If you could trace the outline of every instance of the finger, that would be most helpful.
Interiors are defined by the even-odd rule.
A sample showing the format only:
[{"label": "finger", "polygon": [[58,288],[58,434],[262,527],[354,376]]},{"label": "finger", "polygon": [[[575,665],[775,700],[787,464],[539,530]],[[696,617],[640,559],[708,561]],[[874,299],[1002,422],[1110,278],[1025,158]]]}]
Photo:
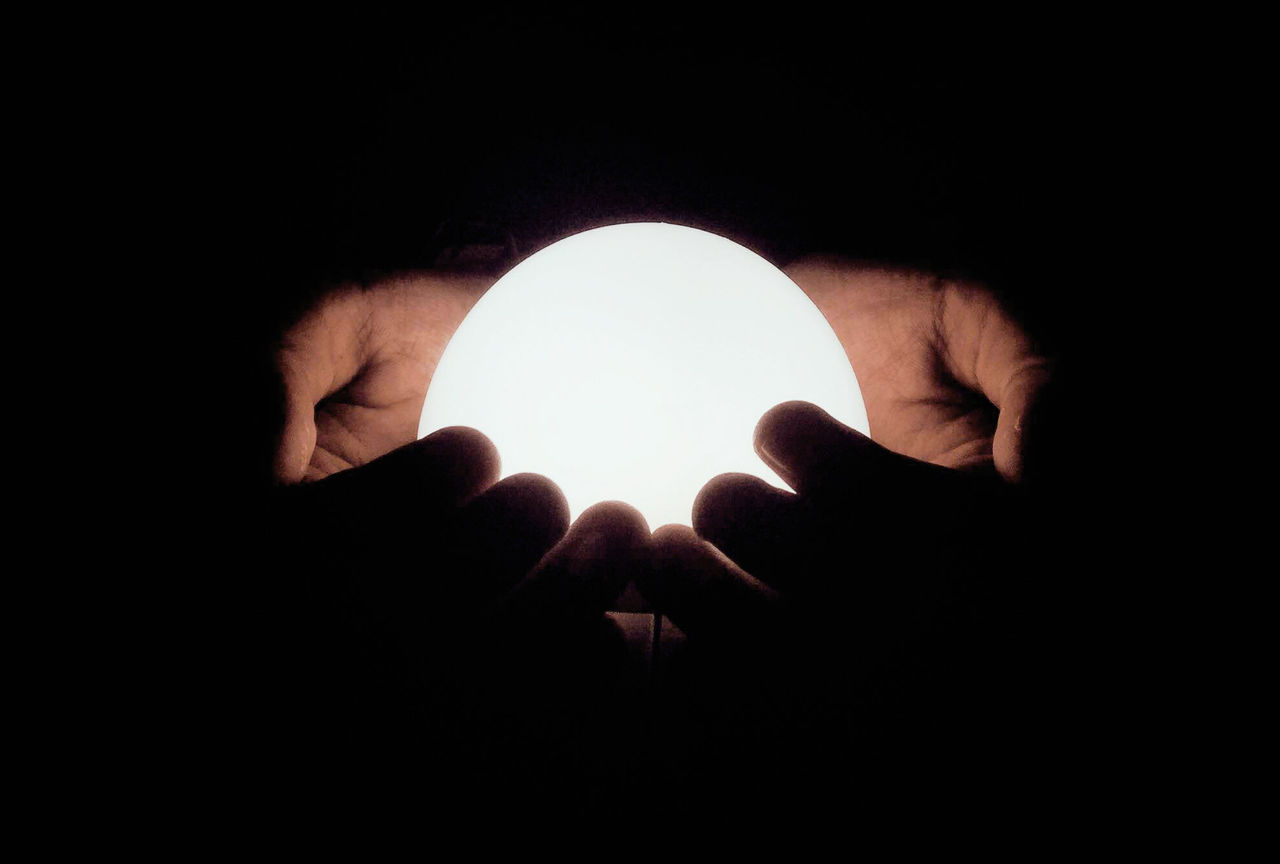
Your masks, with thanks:
[{"label": "finger", "polygon": [[783,403],[769,410],[758,423],[754,435],[755,449],[762,459],[804,498],[810,500],[904,500],[924,490],[936,492],[939,485],[952,485],[955,472],[892,452],[837,420],[812,403],[794,401]]},{"label": "finger", "polygon": [[569,526],[568,504],[561,490],[547,478],[524,472],[504,479],[464,506],[446,541],[454,551],[452,564],[445,576],[462,581],[468,593],[477,599],[492,598],[516,585],[565,534]]},{"label": "finger", "polygon": [[806,552],[812,548],[808,538],[811,532],[796,496],[776,488],[755,476],[744,474],[724,474],[712,479],[699,493],[694,503],[693,520],[697,535],[709,541],[746,571],[776,589],[785,591],[794,586],[794,575],[804,570]]},{"label": "finger", "polygon": [[276,446],[273,465],[273,477],[278,484],[290,485],[302,482],[315,449],[317,433],[314,417],[314,403],[299,395],[286,379],[284,396],[285,404],[283,420]]},{"label": "finger", "polygon": [[332,516],[349,518],[353,524],[365,523],[394,514],[405,519],[441,513],[460,505],[493,484],[499,474],[500,462],[495,446],[481,432],[465,427],[448,427],[394,451],[364,466],[337,474],[318,482],[291,491],[309,507]]},{"label": "finger", "polygon": [[1032,339],[988,291],[971,286],[955,285],[942,294],[938,317],[939,355],[947,372],[961,384],[984,395],[999,411],[992,449],[996,470],[1007,480],[1021,482],[1025,474],[1024,458],[1029,415],[1034,411],[1043,389],[1052,377],[1051,364],[1037,349]]},{"label": "finger", "polygon": [[285,412],[274,458],[274,473],[278,482],[289,484],[301,482],[316,446],[315,407],[325,398],[340,390],[353,380],[367,359],[367,346],[364,326],[369,320],[368,297],[356,288],[333,293],[288,331],[282,338],[275,357],[277,372],[284,385]]},{"label": "finger", "polygon": [[547,478],[532,474],[517,474],[500,481],[456,512],[407,520],[384,519],[374,530],[374,547],[366,557],[358,588],[370,609],[382,611],[403,624],[403,637],[414,644],[439,643],[474,625],[476,617],[490,614],[495,598],[521,580],[558,541],[568,528],[568,505],[560,489]]},{"label": "finger", "polygon": [[758,632],[773,613],[777,598],[777,593],[750,575],[710,544],[700,538],[688,526],[666,525],[653,534],[652,564],[638,579],[639,588],[648,601],[669,616],[683,631],[695,639],[740,640]]},{"label": "finger", "polygon": [[501,613],[503,617],[530,620],[554,619],[584,621],[597,618],[612,606],[627,584],[646,566],[650,535],[647,524],[638,510],[618,502],[606,502],[592,506],[576,520],[563,540],[545,556],[532,573],[506,596]]},{"label": "finger", "polygon": [[1011,375],[1003,390],[995,434],[993,440],[993,458],[997,471],[1007,480],[1020,484],[1027,479],[1027,452],[1035,446],[1037,425],[1035,419],[1046,388],[1052,378],[1048,367],[1028,364],[1020,367]]},{"label": "finger", "polygon": [[753,439],[757,455],[799,494],[810,495],[831,487],[843,488],[859,474],[867,476],[881,469],[887,451],[873,443],[871,439],[840,423],[816,405],[805,402],[793,401],[780,404],[766,412],[756,426]]},{"label": "finger", "polygon": [[1071,375],[1071,370],[1059,369],[1038,380],[1021,382],[1009,400],[1010,410],[1001,412],[994,447],[1002,455],[996,464],[1003,467],[1002,476],[1027,488],[1047,488],[1078,483],[1091,472],[1086,460],[1080,460],[1083,444],[1096,437],[1087,426],[1088,413],[1079,409],[1086,403],[1087,393]]}]

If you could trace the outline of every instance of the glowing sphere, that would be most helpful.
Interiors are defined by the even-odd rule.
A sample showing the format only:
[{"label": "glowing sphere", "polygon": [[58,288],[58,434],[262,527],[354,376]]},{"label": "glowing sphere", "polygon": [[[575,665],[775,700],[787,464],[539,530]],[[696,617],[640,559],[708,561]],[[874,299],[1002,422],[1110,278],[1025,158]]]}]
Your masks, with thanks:
[{"label": "glowing sphere", "polygon": [[706,481],[723,472],[749,472],[785,489],[785,484],[753,452],[754,425],[769,408],[791,399],[816,403],[841,422],[867,433],[868,425],[859,387],[844,351],[823,315],[788,277],[758,255],[722,237],[691,228],[659,223],[633,223],[594,229],[557,242],[526,259],[500,279],[474,306],[448,344],[431,382],[419,426],[419,437],[453,424],[474,427],[488,436],[498,448],[505,477],[522,471],[543,474],[557,483],[566,495],[573,518],[597,501],[622,500],[640,509],[652,528],[665,523],[690,524],[693,500]]}]

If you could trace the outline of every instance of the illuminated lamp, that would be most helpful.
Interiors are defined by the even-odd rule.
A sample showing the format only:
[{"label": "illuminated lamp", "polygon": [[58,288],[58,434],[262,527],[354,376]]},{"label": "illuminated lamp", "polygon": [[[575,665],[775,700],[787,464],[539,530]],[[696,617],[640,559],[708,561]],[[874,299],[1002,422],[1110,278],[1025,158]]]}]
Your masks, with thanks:
[{"label": "illuminated lamp", "polygon": [[420,420],[419,437],[446,426],[464,425],[480,430],[496,444],[504,476],[529,471],[550,477],[565,493],[573,518],[597,501],[620,500],[639,508],[652,528],[668,523],[690,524],[692,504],[700,488],[717,473],[748,472],[784,489],[787,485],[755,455],[752,444],[753,427],[768,409],[789,399],[813,402],[843,423],[867,434],[868,424],[859,386],[843,349],[827,321],[799,287],[767,260],[728,239],[697,229],[662,223],[629,223],[590,230],[555,242],[515,266],[481,297],[453,335],[435,371]]}]

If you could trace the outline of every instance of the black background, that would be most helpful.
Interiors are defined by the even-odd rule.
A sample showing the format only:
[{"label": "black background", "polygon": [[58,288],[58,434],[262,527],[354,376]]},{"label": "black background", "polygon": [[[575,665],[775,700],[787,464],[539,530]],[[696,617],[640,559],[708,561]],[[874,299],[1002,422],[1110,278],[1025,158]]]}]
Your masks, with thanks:
[{"label": "black background", "polygon": [[431,264],[433,235],[444,221],[480,220],[514,236],[523,255],[569,233],[617,221],[652,218],[694,225],[730,236],[780,264],[807,252],[836,252],[976,276],[994,285],[1053,348],[1060,350],[1107,305],[1124,300],[1106,268],[1114,225],[1123,222],[1135,154],[1126,135],[1145,98],[1142,83],[1111,62],[1101,39],[1047,26],[979,41],[957,35],[928,39],[909,29],[883,29],[853,17],[791,12],[747,20],[740,10],[697,11],[661,3],[632,11],[453,11],[372,35],[366,28],[314,33],[310,23],[212,58],[209,136],[219,143],[205,170],[231,216],[212,228],[215,252],[246,263],[232,290],[260,316],[264,334],[279,327],[325,281]]}]

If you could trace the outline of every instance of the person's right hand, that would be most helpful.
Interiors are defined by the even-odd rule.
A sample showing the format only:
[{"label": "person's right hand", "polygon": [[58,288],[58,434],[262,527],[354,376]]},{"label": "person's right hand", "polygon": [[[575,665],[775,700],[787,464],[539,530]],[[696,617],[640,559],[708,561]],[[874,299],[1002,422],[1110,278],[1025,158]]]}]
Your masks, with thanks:
[{"label": "person's right hand", "polygon": [[275,446],[274,477],[283,484],[321,479],[337,472],[365,464],[414,440],[430,379],[448,342],[468,311],[494,280],[486,276],[426,272],[399,275],[368,286],[350,286],[330,291],[281,337],[274,357],[284,396],[284,423]]},{"label": "person's right hand", "polygon": [[604,614],[645,561],[650,533],[641,515],[626,505],[605,502],[588,509],[569,527],[567,505],[560,490],[544,477],[525,473],[500,480],[496,448],[476,430],[458,427],[441,430],[365,465],[315,483],[277,490],[274,528],[278,584],[260,586],[263,594],[278,593],[277,619],[264,622],[275,642],[274,658],[282,672],[271,685],[299,736],[324,745],[321,764],[340,758],[454,768],[474,776],[480,757],[502,752],[508,760],[540,760],[540,751],[566,733],[537,725],[553,710],[571,718],[596,711],[600,691],[612,686],[608,664],[622,655],[621,637]]}]

